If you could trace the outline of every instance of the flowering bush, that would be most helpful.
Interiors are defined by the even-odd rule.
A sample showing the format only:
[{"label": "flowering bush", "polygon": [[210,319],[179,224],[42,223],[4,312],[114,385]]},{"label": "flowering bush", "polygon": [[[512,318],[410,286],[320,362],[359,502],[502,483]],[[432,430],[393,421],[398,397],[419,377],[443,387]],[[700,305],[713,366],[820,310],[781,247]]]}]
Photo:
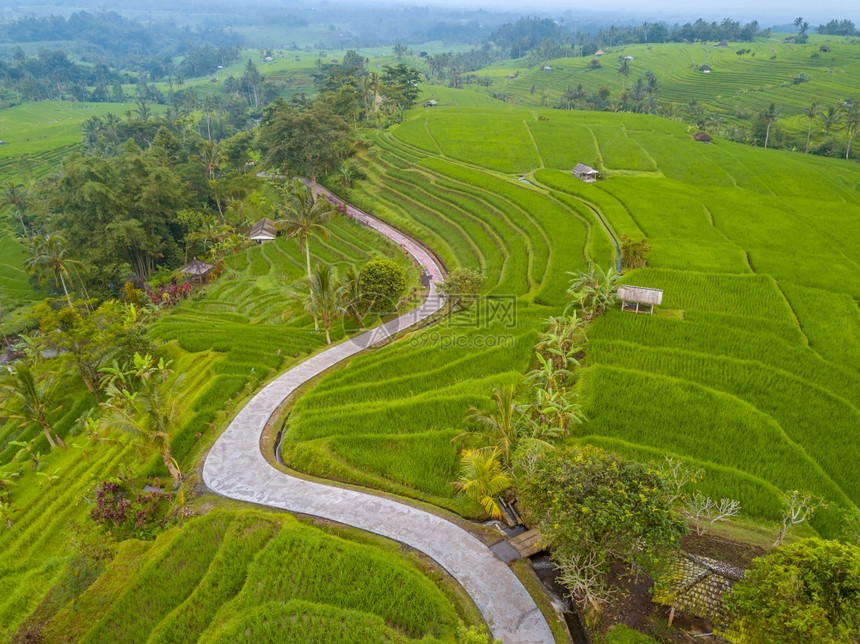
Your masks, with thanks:
[{"label": "flowering bush", "polygon": [[172,281],[169,283],[163,284],[156,289],[148,291],[147,295],[150,301],[157,306],[172,305],[177,304],[180,300],[188,298],[191,294],[192,288],[190,282],[184,282],[181,284]]},{"label": "flowering bush", "polygon": [[90,516],[96,523],[101,525],[117,539],[134,538],[153,538],[160,528],[166,523],[171,494],[163,492],[145,492],[133,493],[125,482],[113,479],[102,482],[97,488],[94,507],[90,510]]}]

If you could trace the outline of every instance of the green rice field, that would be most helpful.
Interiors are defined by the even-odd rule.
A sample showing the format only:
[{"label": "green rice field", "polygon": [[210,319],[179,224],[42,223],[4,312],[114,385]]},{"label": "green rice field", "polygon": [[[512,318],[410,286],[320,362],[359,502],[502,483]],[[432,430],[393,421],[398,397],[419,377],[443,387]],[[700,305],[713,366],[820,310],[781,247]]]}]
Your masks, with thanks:
[{"label": "green rice field", "polygon": [[[390,135],[377,137],[378,154],[368,161],[369,178],[358,191],[366,207],[420,237],[448,263],[484,270],[490,293],[516,296],[519,316],[514,329],[459,327],[454,319],[397,344],[368,353],[326,377],[296,403],[288,422],[283,456],[299,468],[414,495],[461,512],[473,512],[451,490],[456,460],[450,438],[462,430],[463,410],[486,399],[494,385],[515,381],[527,370],[540,319],[563,308],[566,272],[583,267],[589,259],[607,266],[615,253],[608,233],[647,236],[653,248],[648,267],[625,275],[625,282],[664,289],[664,304],[653,317],[612,311],[592,326],[586,364],[579,386],[588,419],[571,440],[597,443],[648,460],[671,454],[707,470],[703,492],[740,499],[748,515],[774,521],[780,513],[780,491],[804,488],[834,503],[812,522],[825,535],[838,529],[839,511],[860,504],[854,449],[860,424],[860,277],[860,255],[853,241],[860,232],[860,172],[854,164],[748,147],[719,140],[708,147],[694,141],[682,125],[647,116],[517,110],[442,108],[417,110]],[[570,169],[578,160],[596,166],[607,179],[587,185],[571,177]],[[509,347],[480,348],[476,339],[508,334],[514,339]],[[516,179],[524,172],[531,184]]]},{"label": "green rice field", "polygon": [[[494,78],[493,91],[502,92],[513,102],[525,105],[540,105],[544,97],[553,105],[566,89],[581,86],[590,93],[606,86],[615,96],[621,92],[623,79],[627,87],[650,70],[659,80],[658,99],[685,105],[694,98],[708,111],[734,118],[737,106],[742,106],[754,114],[774,103],[779,107],[784,118],[796,117],[795,127],[806,130],[806,120],[799,117],[814,100],[825,106],[835,105],[856,94],[860,81],[860,50],[845,38],[815,35],[805,44],[783,43],[780,38],[760,39],[752,43],[729,43],[724,48],[711,43],[675,43],[631,45],[609,48],[600,59],[602,68],[589,69],[592,56],[556,59],[527,69],[519,61],[507,61],[484,71]],[[617,73],[619,56],[631,56],[629,81]],[[796,84],[792,81],[801,74],[807,74],[809,80]],[[708,65],[713,70],[706,74],[698,70],[701,65]],[[520,71],[516,79],[507,78],[512,71]],[[830,48],[829,52],[818,51],[823,44]],[[545,64],[553,67],[551,72],[542,71]]]},{"label": "green rice field", "polygon": [[343,531],[339,533],[303,524],[285,514],[249,510],[212,512],[166,532],[153,542],[123,541],[117,555],[97,581],[54,615],[43,632],[48,641],[164,643],[182,641],[216,642],[257,641],[422,642],[452,641],[455,628],[474,614],[440,588],[441,574],[413,555],[402,553],[396,544]]}]

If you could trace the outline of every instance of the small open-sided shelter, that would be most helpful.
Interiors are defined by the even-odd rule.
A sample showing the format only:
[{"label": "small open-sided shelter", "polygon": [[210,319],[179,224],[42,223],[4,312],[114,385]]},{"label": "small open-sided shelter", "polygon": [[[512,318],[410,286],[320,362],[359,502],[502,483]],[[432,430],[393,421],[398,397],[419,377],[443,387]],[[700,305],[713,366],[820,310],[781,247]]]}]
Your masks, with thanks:
[{"label": "small open-sided shelter", "polygon": [[599,172],[595,169],[579,162],[573,169],[573,175],[577,178],[585,182],[595,182],[599,176]]},{"label": "small open-sided shelter", "polygon": [[605,52],[601,49],[599,49],[593,54],[596,56],[600,56],[604,55]]},{"label": "small open-sided shelter", "polygon": [[424,105],[426,107],[436,107],[438,106],[438,102],[433,99],[429,99],[431,100],[426,101]]},{"label": "small open-sided shelter", "polygon": [[831,47],[827,45],[822,45],[818,48],[820,52],[827,53],[831,52]]},{"label": "small open-sided shelter", "polygon": [[648,313],[653,315],[653,308],[662,304],[663,290],[629,285],[620,285],[617,290],[617,298],[622,302],[622,310],[640,313],[646,312],[645,307],[648,307]]},{"label": "small open-sided shelter", "polygon": [[701,131],[694,134],[693,137],[696,141],[702,142],[706,144],[712,142],[712,137],[705,132]]},{"label": "small open-sided shelter", "polygon": [[272,241],[276,238],[277,234],[275,223],[271,220],[267,218],[262,218],[253,225],[249,232],[248,238],[260,244],[270,241]]},{"label": "small open-sided shelter", "polygon": [[213,269],[213,265],[195,259],[186,266],[181,269],[180,272],[190,277],[191,280],[201,282],[205,281],[209,273]]},{"label": "small open-sided shelter", "polygon": [[712,69],[709,65],[703,65],[699,67],[699,71],[703,73],[711,73]]}]

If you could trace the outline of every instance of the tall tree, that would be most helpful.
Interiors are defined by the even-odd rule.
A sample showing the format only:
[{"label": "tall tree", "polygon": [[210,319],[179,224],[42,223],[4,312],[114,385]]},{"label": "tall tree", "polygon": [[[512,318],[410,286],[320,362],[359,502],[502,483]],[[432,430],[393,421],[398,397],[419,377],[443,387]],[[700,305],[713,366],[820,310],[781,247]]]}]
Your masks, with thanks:
[{"label": "tall tree", "polygon": [[770,132],[772,125],[779,119],[779,112],[774,103],[771,103],[767,109],[763,110],[759,113],[759,117],[766,128],[766,135],[764,143],[764,148],[766,149],[768,145]]},{"label": "tall tree", "polygon": [[68,256],[68,248],[64,238],[59,232],[32,237],[28,242],[29,258],[25,260],[24,266],[27,271],[38,276],[43,282],[53,277],[55,285],[62,286],[69,308],[73,307],[67,283],[72,281],[71,270],[80,263]]},{"label": "tall tree", "polygon": [[310,109],[298,110],[281,101],[267,107],[259,138],[265,162],[270,167],[280,169],[290,174],[309,176],[314,185],[318,175],[334,170],[343,159],[347,151],[349,127],[345,120],[334,112],[328,104],[317,102]]},{"label": "tall tree", "polygon": [[10,370],[0,381],[0,389],[3,393],[3,414],[10,418],[20,419],[26,423],[38,425],[52,448],[58,445],[65,448],[65,444],[49,420],[49,416],[60,407],[54,401],[56,380],[50,375],[39,379],[26,362],[19,362],[15,368]]},{"label": "tall tree", "polygon": [[843,108],[843,116],[846,132],[847,143],[845,159],[849,160],[852,142],[856,135],[857,129],[860,124],[860,107],[856,98],[846,102]]},{"label": "tall tree", "polygon": [[[335,207],[326,199],[315,196],[311,188],[299,179],[295,179],[288,185],[280,186],[281,200],[278,209],[278,216],[277,225],[286,232],[287,236],[295,238],[306,257],[306,264],[309,287],[312,281],[309,242],[311,238],[316,232],[327,239],[329,234],[325,224],[338,213]],[[314,315],[315,330],[319,332],[318,317]]]},{"label": "tall tree", "polygon": [[807,107],[804,113],[808,120],[808,130],[805,150],[805,154],[808,154],[809,150],[811,134],[812,124],[818,115],[819,113],[819,107],[817,102],[813,102],[809,107]]},{"label": "tall tree", "polygon": [[310,294],[305,309],[312,314],[316,320],[322,323],[326,338],[327,344],[331,344],[330,328],[332,324],[345,313],[342,295],[330,267],[326,265],[317,264],[310,278]]},{"label": "tall tree", "polygon": [[4,186],[2,195],[0,195],[0,205],[10,206],[14,216],[17,217],[22,231],[22,235],[29,236],[29,230],[24,220],[24,216],[27,200],[27,193],[23,185],[8,181]]},{"label": "tall tree", "polygon": [[132,363],[122,368],[117,367],[106,370],[106,401],[99,404],[106,410],[99,424],[106,429],[117,429],[142,441],[160,455],[164,465],[178,486],[181,481],[180,469],[170,450],[170,436],[176,425],[180,412],[178,390],[183,376],[174,377],[170,365],[161,359],[157,362],[149,355],[135,354]]}]

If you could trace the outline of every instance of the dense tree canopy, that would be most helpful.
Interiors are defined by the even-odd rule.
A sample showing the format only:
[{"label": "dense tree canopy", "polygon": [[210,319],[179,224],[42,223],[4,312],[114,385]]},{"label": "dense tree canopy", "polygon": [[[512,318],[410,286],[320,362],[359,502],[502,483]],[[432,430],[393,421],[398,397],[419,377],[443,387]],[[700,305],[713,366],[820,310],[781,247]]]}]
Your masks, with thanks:
[{"label": "dense tree canopy", "polygon": [[860,627],[860,548],[832,541],[807,539],[782,547],[755,561],[743,580],[737,583],[727,601],[730,612],[736,617],[734,628],[743,632],[748,641],[754,644],[776,642],[817,642],[828,644],[856,642]]}]

